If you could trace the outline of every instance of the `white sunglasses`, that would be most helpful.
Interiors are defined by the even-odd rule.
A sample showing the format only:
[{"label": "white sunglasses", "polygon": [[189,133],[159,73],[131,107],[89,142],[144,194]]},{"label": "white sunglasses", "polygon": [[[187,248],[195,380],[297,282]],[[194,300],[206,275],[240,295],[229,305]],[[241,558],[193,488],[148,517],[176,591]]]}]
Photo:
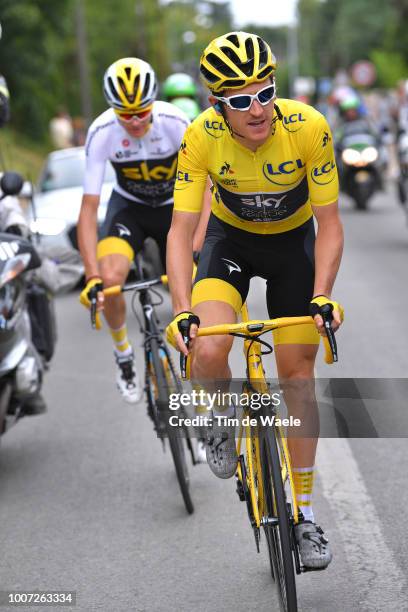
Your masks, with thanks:
[{"label": "white sunglasses", "polygon": [[213,96],[219,101],[224,102],[227,106],[233,110],[244,111],[249,110],[252,104],[255,99],[263,106],[267,105],[275,97],[276,91],[275,83],[274,83],[262,89],[253,95],[247,94],[234,95],[229,97],[219,97]]}]

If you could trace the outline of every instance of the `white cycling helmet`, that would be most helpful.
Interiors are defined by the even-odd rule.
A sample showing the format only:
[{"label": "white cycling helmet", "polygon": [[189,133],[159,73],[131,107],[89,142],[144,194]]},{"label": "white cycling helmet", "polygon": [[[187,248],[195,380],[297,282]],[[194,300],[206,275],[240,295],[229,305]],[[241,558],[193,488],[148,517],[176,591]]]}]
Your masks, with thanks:
[{"label": "white cycling helmet", "polygon": [[127,57],[116,61],[106,70],[103,81],[103,90],[105,98],[108,104],[115,109],[122,111],[130,111],[143,109],[151,105],[156,99],[158,87],[155,73],[152,67],[145,61],[137,58]]}]

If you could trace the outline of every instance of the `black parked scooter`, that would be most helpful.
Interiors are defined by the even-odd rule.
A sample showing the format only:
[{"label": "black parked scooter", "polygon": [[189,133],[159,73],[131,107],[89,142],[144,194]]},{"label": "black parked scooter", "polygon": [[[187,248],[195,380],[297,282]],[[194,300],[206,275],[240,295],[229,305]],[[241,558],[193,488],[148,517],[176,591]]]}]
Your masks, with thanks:
[{"label": "black parked scooter", "polygon": [[[38,414],[45,411],[45,404],[40,393],[43,375],[47,359],[36,348],[32,339],[32,328],[28,305],[32,289],[30,278],[30,271],[41,266],[41,259],[31,242],[16,234],[1,232],[0,237],[0,434],[2,434],[21,417],[27,415]],[[0,197],[1,201],[7,196],[14,196],[20,193],[24,183],[21,176],[13,172],[5,172],[0,181],[0,187],[3,193]]]}]

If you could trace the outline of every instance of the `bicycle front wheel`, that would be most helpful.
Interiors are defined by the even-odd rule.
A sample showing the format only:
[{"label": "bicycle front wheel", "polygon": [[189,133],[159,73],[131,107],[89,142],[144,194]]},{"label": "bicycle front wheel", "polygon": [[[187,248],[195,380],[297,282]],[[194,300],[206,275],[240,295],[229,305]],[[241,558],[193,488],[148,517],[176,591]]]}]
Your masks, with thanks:
[{"label": "bicycle front wheel", "polygon": [[194,507],[190,493],[190,484],[186,456],[186,450],[183,438],[177,430],[169,425],[169,418],[172,414],[169,408],[169,395],[179,390],[179,382],[176,377],[174,372],[170,365],[169,357],[164,347],[160,347],[154,339],[151,344],[152,373],[155,379],[155,384],[157,396],[157,414],[158,418],[164,425],[168,436],[169,444],[180,489],[187,512],[191,515],[194,511]]},{"label": "bicycle front wheel", "polygon": [[281,609],[285,612],[297,612],[297,597],[290,527],[286,497],[282,480],[280,459],[275,436],[273,431],[269,428],[262,431],[261,457],[263,482],[265,501],[264,527],[268,549],[272,573],[277,585]]}]

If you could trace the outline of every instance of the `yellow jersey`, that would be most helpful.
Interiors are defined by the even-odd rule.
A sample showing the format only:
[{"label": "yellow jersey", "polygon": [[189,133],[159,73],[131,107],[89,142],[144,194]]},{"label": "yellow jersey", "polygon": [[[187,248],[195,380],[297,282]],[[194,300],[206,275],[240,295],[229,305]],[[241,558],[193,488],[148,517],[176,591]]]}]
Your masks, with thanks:
[{"label": "yellow jersey", "polygon": [[203,195],[209,174],[213,184],[212,211],[216,217],[237,228],[257,234],[271,234],[285,232],[300,226],[312,217],[312,206],[325,206],[338,200],[338,179],[331,132],[324,116],[312,107],[296,100],[280,99],[275,102],[282,114],[282,120],[276,121],[274,133],[254,153],[232,137],[223,119],[212,107],[203,112],[187,129],[178,156],[178,165],[174,195],[174,210],[197,213],[201,211]]}]

